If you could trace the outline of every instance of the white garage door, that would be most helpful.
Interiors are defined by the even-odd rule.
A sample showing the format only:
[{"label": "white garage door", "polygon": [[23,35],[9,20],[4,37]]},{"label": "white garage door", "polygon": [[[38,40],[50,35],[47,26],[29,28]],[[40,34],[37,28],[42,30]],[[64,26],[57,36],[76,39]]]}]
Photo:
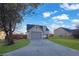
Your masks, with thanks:
[{"label": "white garage door", "polygon": [[31,38],[32,40],[35,39],[37,40],[42,39],[42,32],[31,32]]}]

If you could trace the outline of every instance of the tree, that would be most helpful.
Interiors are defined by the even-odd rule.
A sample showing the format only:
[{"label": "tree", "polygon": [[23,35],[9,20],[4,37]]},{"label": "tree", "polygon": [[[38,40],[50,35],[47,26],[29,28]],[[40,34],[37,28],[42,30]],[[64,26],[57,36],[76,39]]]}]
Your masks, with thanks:
[{"label": "tree", "polygon": [[29,5],[33,7],[34,8],[35,8],[40,4],[21,4],[13,3],[15,4],[2,3],[4,4],[0,4],[0,26],[6,34],[5,41],[7,45],[15,44],[14,43],[14,42],[12,38],[12,35],[15,30],[17,23],[20,23],[22,20],[22,15],[21,17],[20,12],[26,9],[27,9],[27,8]]},{"label": "tree", "polygon": [[75,29],[72,34],[72,35],[74,38],[78,38],[79,40],[79,29]]}]

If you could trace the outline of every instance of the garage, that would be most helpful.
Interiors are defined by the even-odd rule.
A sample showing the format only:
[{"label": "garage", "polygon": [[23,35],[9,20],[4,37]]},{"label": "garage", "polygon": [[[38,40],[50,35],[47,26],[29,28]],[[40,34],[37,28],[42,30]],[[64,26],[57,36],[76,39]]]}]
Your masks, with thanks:
[{"label": "garage", "polygon": [[31,39],[33,40],[37,40],[42,39],[42,32],[31,32]]},{"label": "garage", "polygon": [[47,35],[48,37],[49,32],[48,28],[46,26],[38,25],[28,24],[27,27],[27,39],[33,40],[36,41],[34,40],[39,40],[46,39]]}]

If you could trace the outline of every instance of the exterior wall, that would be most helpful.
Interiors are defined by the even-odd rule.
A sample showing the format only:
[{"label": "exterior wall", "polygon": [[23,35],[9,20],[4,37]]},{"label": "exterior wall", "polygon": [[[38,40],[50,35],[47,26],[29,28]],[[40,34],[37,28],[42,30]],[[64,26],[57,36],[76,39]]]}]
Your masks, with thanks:
[{"label": "exterior wall", "polygon": [[28,31],[27,30],[28,34],[27,32],[27,38],[30,39],[31,39],[31,32],[41,32],[43,37],[43,33],[42,30],[37,26],[35,26],[33,27]]},{"label": "exterior wall", "polygon": [[71,36],[71,33],[70,33],[65,30],[61,28],[60,28],[54,31],[54,33],[55,35],[60,36],[66,37]]},{"label": "exterior wall", "polygon": [[43,30],[44,34],[43,32],[43,38],[46,39],[47,39],[49,35],[49,31],[45,30],[48,28],[45,26],[43,26]]},{"label": "exterior wall", "polygon": [[37,31],[42,32],[42,30],[37,26],[32,27],[29,31]]},{"label": "exterior wall", "polygon": [[72,34],[68,32],[66,32],[65,36],[68,37],[72,36]]},{"label": "exterior wall", "polygon": [[44,26],[43,25],[43,30],[44,34],[43,32],[43,38],[47,39],[49,34],[49,31],[46,31],[46,28],[48,27]]},{"label": "exterior wall", "polygon": [[43,26],[43,30],[44,34],[49,34],[49,31],[46,31],[47,26],[46,28],[46,26]]},{"label": "exterior wall", "polygon": [[30,32],[28,30],[27,32],[27,39],[31,39],[30,36]]}]

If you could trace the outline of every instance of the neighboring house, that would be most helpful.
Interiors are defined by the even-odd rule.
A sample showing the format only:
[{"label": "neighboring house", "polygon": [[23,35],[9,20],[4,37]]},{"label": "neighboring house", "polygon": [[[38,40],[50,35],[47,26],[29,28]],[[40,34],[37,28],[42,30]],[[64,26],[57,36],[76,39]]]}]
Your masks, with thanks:
[{"label": "neighboring house", "polygon": [[40,40],[38,39],[43,39],[47,38],[49,34],[49,30],[46,26],[36,25],[27,24],[27,38],[30,39],[35,39]]},{"label": "neighboring house", "polygon": [[72,35],[73,30],[61,27],[55,30],[54,31],[54,35],[64,37],[71,37]]}]

